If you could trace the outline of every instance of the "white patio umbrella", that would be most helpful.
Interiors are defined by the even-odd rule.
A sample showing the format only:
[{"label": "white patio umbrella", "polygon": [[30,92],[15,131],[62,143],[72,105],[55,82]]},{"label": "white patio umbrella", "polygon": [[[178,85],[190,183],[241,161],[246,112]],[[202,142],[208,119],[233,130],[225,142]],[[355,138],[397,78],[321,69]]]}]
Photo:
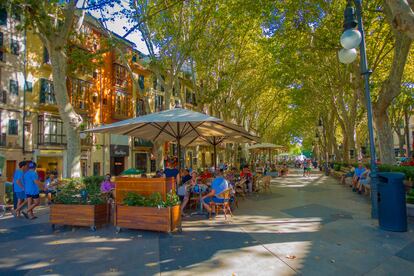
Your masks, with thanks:
[{"label": "white patio umbrella", "polygon": [[248,137],[252,135],[240,127],[233,124],[227,123],[221,119],[197,112],[180,108],[176,108],[168,110],[137,117],[87,130],[85,132],[106,133],[131,136],[148,140],[152,142],[161,141],[176,141],[178,146],[179,167],[181,167],[181,145],[189,144],[193,142],[199,137],[221,137],[244,136]]},{"label": "white patio umbrella", "polygon": [[[214,167],[217,168],[217,146],[223,143],[229,142],[240,143],[255,143],[260,141],[260,138],[247,132],[246,130],[242,129],[240,129],[240,133],[239,135],[229,136],[206,136],[208,137],[201,136],[192,141],[188,144],[185,146],[204,145],[209,145],[213,146],[214,156]],[[241,128],[240,126],[234,125],[237,128]],[[228,124],[230,123],[225,123]]]},{"label": "white patio umbrella", "polygon": [[253,151],[261,151],[268,150],[268,155],[270,161],[271,158],[271,151],[275,149],[280,149],[284,148],[284,146],[272,144],[273,143],[259,143],[261,144],[256,144],[249,147],[246,149]]}]

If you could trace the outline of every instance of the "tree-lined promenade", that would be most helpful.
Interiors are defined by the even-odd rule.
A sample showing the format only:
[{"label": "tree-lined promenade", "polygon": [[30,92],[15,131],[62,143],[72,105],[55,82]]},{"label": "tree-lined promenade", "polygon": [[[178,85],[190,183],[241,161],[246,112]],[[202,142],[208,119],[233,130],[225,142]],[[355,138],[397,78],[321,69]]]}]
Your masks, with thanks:
[{"label": "tree-lined promenade", "polygon": [[[12,0],[7,2],[8,8],[22,15],[21,27],[35,33],[49,51],[55,94],[60,116],[67,133],[67,175],[78,176],[80,168],[80,144],[79,133],[82,127],[82,121],[69,99],[65,78],[70,74],[69,62],[81,62],[82,58],[72,56],[68,50],[71,36],[80,32],[86,12],[91,12],[98,17],[104,28],[110,20],[127,19],[129,23],[125,28],[124,38],[139,34],[147,47],[149,67],[165,91],[164,108],[172,108],[171,97],[179,88],[179,77],[185,74],[194,87],[198,104],[197,109],[234,122],[256,132],[266,141],[290,146],[300,141],[305,149],[312,150],[323,159],[335,155],[336,159],[349,162],[351,157],[356,158],[366,154],[367,140],[367,126],[363,82],[357,62],[347,65],[339,63],[337,53],[340,48],[339,37],[343,29],[343,11],[347,1],[286,1],[282,2],[245,0],[211,1],[134,1],[129,3],[122,1],[34,1]],[[371,82],[376,139],[381,163],[395,163],[393,133],[397,134],[401,150],[405,147],[411,149],[409,121],[413,105],[414,65],[412,41],[413,37],[412,22],[414,4],[410,1],[363,1],[368,59],[372,69]],[[107,31],[108,47],[115,47],[128,70],[134,85],[140,86],[130,67],[128,53],[122,52],[113,34]],[[318,125],[322,126],[319,139],[315,142],[315,132]],[[147,111],[150,104],[147,97],[143,97]],[[144,91],[138,88],[138,94],[144,95]]]}]

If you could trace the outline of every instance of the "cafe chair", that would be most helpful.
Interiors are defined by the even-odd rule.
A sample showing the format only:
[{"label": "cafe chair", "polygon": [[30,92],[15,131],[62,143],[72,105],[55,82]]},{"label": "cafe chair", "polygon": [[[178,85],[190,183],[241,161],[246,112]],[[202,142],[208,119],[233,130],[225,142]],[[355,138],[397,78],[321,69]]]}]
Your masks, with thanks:
[{"label": "cafe chair", "polygon": [[239,197],[240,197],[244,199],[245,199],[245,185],[246,181],[247,180],[243,179],[241,180],[235,184],[235,189],[237,199]]},{"label": "cafe chair", "polygon": [[216,203],[212,201],[209,204],[210,208],[209,217],[211,220],[211,216],[213,208],[215,208],[216,215],[219,213],[220,209],[220,207],[223,212],[225,217],[225,220],[227,220],[227,213],[228,211],[232,218],[232,212],[230,207],[231,189],[230,187],[229,189],[227,189],[221,193],[219,198],[221,198],[223,199],[223,203]]},{"label": "cafe chair", "polygon": [[267,191],[271,192],[270,186],[271,180],[272,179],[271,176],[263,176],[260,180],[260,186],[259,184],[260,190],[261,190],[265,192]]}]

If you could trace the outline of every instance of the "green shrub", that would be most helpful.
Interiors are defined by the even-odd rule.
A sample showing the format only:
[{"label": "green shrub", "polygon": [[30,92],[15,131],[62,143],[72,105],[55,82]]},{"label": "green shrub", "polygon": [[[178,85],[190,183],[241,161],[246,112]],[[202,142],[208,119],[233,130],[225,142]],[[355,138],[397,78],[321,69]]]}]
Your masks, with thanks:
[{"label": "green shrub", "polygon": [[340,171],[341,169],[341,164],[337,163],[335,164],[334,165],[334,170],[336,171]]},{"label": "green shrub", "polygon": [[[380,164],[382,165],[378,165],[378,168],[379,172],[400,172],[405,174],[405,178],[408,180],[414,180],[414,167],[412,166],[400,166],[392,165]],[[359,163],[353,163],[349,164],[337,162],[338,163],[334,163],[334,169],[336,170],[337,167],[343,167],[351,165],[355,167],[357,167]],[[364,164],[365,166],[369,168],[371,164],[367,163],[369,164]]]},{"label": "green shrub", "polygon": [[174,192],[170,191],[166,196],[166,201],[163,201],[162,198],[161,194],[158,192],[154,193],[147,197],[144,196],[133,192],[128,192],[123,201],[123,204],[127,206],[131,206],[154,207],[170,207],[175,206],[180,204],[180,202],[179,198]]},{"label": "green shrub", "polygon": [[[60,190],[54,200],[54,202],[59,204],[92,205],[96,205],[105,203],[106,201],[105,195],[102,194],[100,190],[100,181],[98,185],[98,178],[90,179],[92,178],[79,178],[75,179],[68,179],[66,185],[61,186]],[[86,197],[81,197],[82,193],[86,195]]]}]

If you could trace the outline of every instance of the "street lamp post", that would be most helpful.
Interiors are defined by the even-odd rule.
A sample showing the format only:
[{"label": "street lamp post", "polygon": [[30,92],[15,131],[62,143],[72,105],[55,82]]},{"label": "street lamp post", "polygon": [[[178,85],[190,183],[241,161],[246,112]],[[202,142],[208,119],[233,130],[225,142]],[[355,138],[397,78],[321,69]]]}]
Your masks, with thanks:
[{"label": "street lamp post", "polygon": [[[364,32],[361,12],[362,8],[362,0],[353,0],[356,9],[352,6],[352,1],[348,0],[347,6],[345,10],[344,32],[341,37],[341,45],[345,48],[340,50],[339,54],[339,58],[342,63],[348,64],[353,62],[356,58],[356,48],[360,46],[360,67],[361,73],[364,77],[365,94],[366,102],[368,126],[370,144],[371,168],[371,205],[372,203],[371,214],[371,218],[378,218],[378,203],[377,199],[378,187],[378,171],[376,161],[376,157],[374,139],[373,121],[371,100],[369,83],[369,79],[371,72],[368,68]],[[358,30],[354,29],[358,26]],[[356,20],[355,17],[355,11],[356,13]]]}]

